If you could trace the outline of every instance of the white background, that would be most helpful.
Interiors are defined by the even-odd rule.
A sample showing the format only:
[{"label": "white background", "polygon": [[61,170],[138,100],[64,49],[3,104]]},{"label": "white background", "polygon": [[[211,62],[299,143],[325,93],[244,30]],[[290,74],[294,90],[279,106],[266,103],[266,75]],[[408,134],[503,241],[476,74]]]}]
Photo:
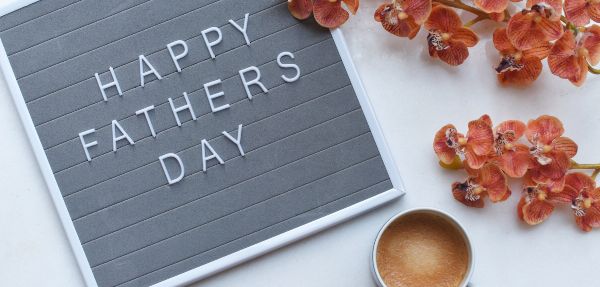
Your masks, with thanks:
[{"label": "white background", "polygon": [[[372,14],[380,0],[362,0],[360,13],[343,27],[349,47],[405,183],[408,194],[401,200],[344,224],[198,283],[197,286],[221,287],[242,286],[373,286],[369,268],[370,249],[379,227],[393,214],[412,207],[435,207],[448,211],[462,221],[472,236],[477,262],[473,281],[479,286],[592,286],[598,284],[597,271],[600,265],[600,230],[585,234],[577,229],[568,210],[560,209],[543,225],[531,228],[518,221],[515,208],[519,195],[518,185],[514,185],[515,195],[507,202],[486,207],[482,210],[469,209],[454,201],[450,192],[450,183],[464,178],[463,172],[448,172],[439,168],[431,146],[434,133],[446,123],[453,123],[464,130],[468,121],[488,112],[496,122],[508,119],[528,120],[542,114],[551,114],[563,119],[567,135],[579,143],[580,151],[575,160],[588,163],[600,162],[600,78],[591,77],[583,88],[572,87],[568,82],[551,76],[547,68],[539,81],[527,89],[507,88],[498,85],[492,67],[498,59],[490,40],[492,24],[476,25],[476,31],[484,35],[467,62],[459,68],[452,68],[429,58],[425,49],[426,41],[423,32],[413,41],[397,38],[385,32],[373,20]],[[0,286],[24,286],[67,287],[84,285],[81,276],[4,81],[0,82]]]}]

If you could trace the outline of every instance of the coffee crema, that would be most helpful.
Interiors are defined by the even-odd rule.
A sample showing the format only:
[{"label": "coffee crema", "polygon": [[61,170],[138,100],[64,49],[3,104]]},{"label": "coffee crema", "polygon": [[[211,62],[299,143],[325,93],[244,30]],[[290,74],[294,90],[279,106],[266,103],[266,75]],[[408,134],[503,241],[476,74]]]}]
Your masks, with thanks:
[{"label": "coffee crema", "polygon": [[459,287],[467,274],[470,261],[470,257],[465,237],[455,225],[439,215],[424,212],[408,214],[397,219],[389,225],[382,235],[378,244],[376,262],[379,273],[387,287]]}]

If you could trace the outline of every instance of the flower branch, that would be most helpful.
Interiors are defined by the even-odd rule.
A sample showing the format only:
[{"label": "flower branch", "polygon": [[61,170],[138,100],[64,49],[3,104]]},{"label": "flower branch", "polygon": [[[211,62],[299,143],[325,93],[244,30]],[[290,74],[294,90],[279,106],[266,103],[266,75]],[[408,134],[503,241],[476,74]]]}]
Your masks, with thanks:
[{"label": "flower branch", "polygon": [[464,4],[462,1],[458,0],[433,0],[433,3],[438,3],[451,7],[467,11],[478,16],[482,20],[486,19],[490,19],[489,15],[483,11],[480,10],[471,6]]},{"label": "flower branch", "polygon": [[464,24],[464,27],[470,27],[477,23],[490,18],[488,17],[490,16],[481,17],[483,16],[477,16],[477,17]]},{"label": "flower branch", "polygon": [[[556,205],[564,204],[571,207],[576,223],[582,230],[589,231],[600,226],[600,188],[596,188],[595,180],[600,172],[600,164],[580,164],[571,159],[577,154],[578,145],[568,137],[563,136],[564,130],[562,123],[557,118],[550,116],[543,116],[525,123],[515,120],[505,121],[494,127],[489,116],[485,115],[479,119],[469,122],[467,134],[462,134],[451,124],[441,128],[434,137],[433,147],[442,167],[450,169],[464,169],[469,176],[464,182],[457,182],[452,185],[452,193],[455,199],[469,207],[484,208],[484,198],[489,198],[492,203],[506,201],[512,193],[508,186],[508,178],[519,178],[523,179],[521,197],[517,209],[520,219],[531,225],[540,224],[550,216]],[[591,175],[570,170],[594,170]],[[520,141],[522,137],[526,137],[526,142]]]},{"label": "flower branch", "polygon": [[588,62],[588,68],[589,72],[596,75],[600,75],[600,69],[595,68],[590,64]]},{"label": "flower branch", "polygon": [[591,177],[595,182],[599,173],[600,175],[600,169],[595,169],[591,176]]},{"label": "flower branch", "polygon": [[[499,60],[495,70],[499,83],[511,85],[527,85],[537,80],[543,69],[542,61],[547,60],[551,73],[572,83],[577,86],[582,86],[589,74],[600,74],[600,69],[595,69],[594,65],[600,64],[600,26],[593,23],[600,21],[600,1],[563,0],[528,0],[525,4],[525,8],[513,15],[508,12],[508,7],[520,0],[473,0],[473,5],[468,5],[459,0],[382,0],[382,3],[375,12],[374,18],[387,31],[397,36],[412,39],[416,37],[421,28],[425,28],[429,53],[433,57],[453,66],[461,65],[467,60],[470,48],[478,44],[480,38],[469,28],[477,23],[488,20],[507,24],[494,32],[494,45],[499,53]],[[298,19],[306,19],[313,15],[318,24],[327,28],[335,28],[345,23],[359,9],[359,0],[287,0],[290,13]],[[463,24],[455,10],[462,10],[474,14],[475,18]]]},{"label": "flower branch", "polygon": [[600,164],[580,164],[574,161],[571,161],[571,165],[570,169],[577,170],[575,169],[584,170],[596,170],[600,169]]}]

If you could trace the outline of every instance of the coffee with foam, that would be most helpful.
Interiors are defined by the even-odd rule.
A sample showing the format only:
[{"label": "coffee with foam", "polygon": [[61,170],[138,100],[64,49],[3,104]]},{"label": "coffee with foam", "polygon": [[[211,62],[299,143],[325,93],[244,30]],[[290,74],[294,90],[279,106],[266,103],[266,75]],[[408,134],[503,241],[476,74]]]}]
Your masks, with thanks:
[{"label": "coffee with foam", "polygon": [[469,250],[466,239],[461,231],[451,222],[439,215],[425,212],[408,214],[397,219],[391,223],[381,236],[377,249],[377,268],[387,287],[457,287],[462,284],[468,271],[470,260]]}]

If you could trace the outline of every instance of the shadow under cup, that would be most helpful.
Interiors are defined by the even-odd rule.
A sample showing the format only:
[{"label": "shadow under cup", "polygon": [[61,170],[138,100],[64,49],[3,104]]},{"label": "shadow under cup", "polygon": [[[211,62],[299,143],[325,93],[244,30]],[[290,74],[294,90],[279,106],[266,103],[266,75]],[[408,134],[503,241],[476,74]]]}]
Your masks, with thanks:
[{"label": "shadow under cup", "polygon": [[384,224],[376,239],[373,249],[371,267],[375,279],[379,287],[423,287],[427,286],[462,287],[467,286],[473,270],[473,250],[467,233],[457,220],[448,214],[435,209],[421,208],[406,211],[394,216]]}]

